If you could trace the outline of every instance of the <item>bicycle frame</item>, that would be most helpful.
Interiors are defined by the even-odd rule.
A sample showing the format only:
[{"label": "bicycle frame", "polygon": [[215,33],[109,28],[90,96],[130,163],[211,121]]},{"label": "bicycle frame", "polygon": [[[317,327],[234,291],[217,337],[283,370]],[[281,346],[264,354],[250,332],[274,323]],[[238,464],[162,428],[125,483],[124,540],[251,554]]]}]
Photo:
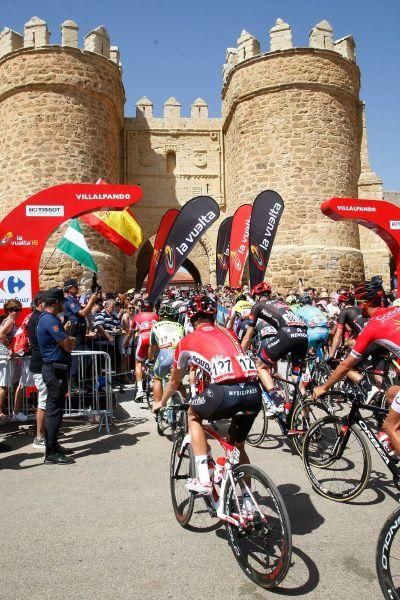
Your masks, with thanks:
[{"label": "bicycle frame", "polygon": [[391,472],[396,480],[400,480],[400,469],[394,459],[389,455],[380,441],[360,413],[360,409],[368,410],[373,413],[375,417],[380,416],[385,416],[389,413],[387,409],[366,404],[360,401],[357,396],[353,400],[351,409],[348,415],[339,419],[341,427],[340,434],[331,453],[339,458],[341,457],[350,433],[350,426],[357,423],[366,436],[370,443],[376,450]]},{"label": "bicycle frame", "polygon": [[[242,513],[236,489],[233,473],[233,468],[239,464],[240,452],[236,447],[230,444],[213,429],[208,426],[203,426],[205,433],[216,440],[224,450],[226,458],[225,469],[221,482],[219,493],[214,482],[213,483],[212,495],[203,497],[212,516],[229,523],[239,528],[245,527],[247,523],[254,521],[254,515],[246,515]],[[223,501],[225,494],[225,490],[229,480],[230,481],[238,510],[239,512],[237,518],[231,516],[224,513],[223,506]],[[249,495],[256,510],[263,520],[266,520],[252,493],[247,483],[243,481],[245,489]],[[191,443],[191,437],[190,433],[186,433],[182,441],[181,447],[178,456],[182,456],[187,445]],[[176,467],[176,473],[180,467],[181,460],[179,460]]]}]

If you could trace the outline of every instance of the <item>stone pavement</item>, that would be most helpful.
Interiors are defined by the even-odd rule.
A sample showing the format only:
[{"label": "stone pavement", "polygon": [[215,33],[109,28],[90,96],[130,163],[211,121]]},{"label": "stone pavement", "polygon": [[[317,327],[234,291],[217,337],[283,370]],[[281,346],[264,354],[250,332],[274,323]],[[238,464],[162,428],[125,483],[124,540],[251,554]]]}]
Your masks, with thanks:
[{"label": "stone pavement", "polygon": [[375,547],[379,531],[386,517],[396,506],[396,494],[383,463],[373,460],[373,472],[369,487],[352,505],[340,505],[324,499],[313,493],[303,472],[300,458],[292,455],[276,428],[270,427],[273,435],[262,449],[250,449],[251,460],[271,475],[285,499],[291,520],[293,536],[293,564],[282,587],[274,593],[257,588],[240,570],[227,543],[224,528],[213,528],[209,516],[199,511],[194,517],[195,532],[182,529],[176,522],[172,511],[169,488],[169,458],[171,443],[157,435],[153,419],[142,405],[130,406],[130,417],[115,424],[112,435],[98,434],[96,426],[68,421],[63,427],[66,434],[63,444],[75,450],[76,464],[69,466],[44,466],[41,453],[32,448],[32,438],[24,431],[8,431],[3,437],[13,448],[12,452],[0,455],[1,547],[0,600],[99,600],[202,599],[215,597],[220,600],[300,597],[306,599],[368,600],[381,597],[375,574]]}]

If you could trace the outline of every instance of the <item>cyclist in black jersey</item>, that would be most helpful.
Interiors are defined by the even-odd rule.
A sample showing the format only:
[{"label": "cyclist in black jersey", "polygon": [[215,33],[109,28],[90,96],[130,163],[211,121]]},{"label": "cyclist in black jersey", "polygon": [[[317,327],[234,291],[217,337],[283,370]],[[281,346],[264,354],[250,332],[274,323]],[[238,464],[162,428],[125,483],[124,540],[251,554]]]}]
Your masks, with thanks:
[{"label": "cyclist in black jersey", "polygon": [[338,300],[341,310],[338,319],[337,326],[330,350],[330,356],[334,357],[337,349],[344,341],[344,335],[346,328],[351,331],[354,338],[356,338],[362,330],[367,322],[367,319],[363,317],[360,309],[355,304],[354,294],[351,292],[344,292],[339,296]]},{"label": "cyclist in black jersey", "polygon": [[250,323],[242,342],[242,347],[245,351],[249,348],[257,323],[261,319],[276,329],[276,335],[267,336],[259,351],[257,365],[258,375],[277,411],[281,412],[283,408],[283,398],[279,390],[274,387],[274,382],[270,372],[280,358],[285,358],[290,351],[292,360],[292,373],[298,375],[307,353],[308,344],[307,327],[303,320],[295,315],[283,300],[270,300],[271,286],[265,281],[253,287],[252,294],[258,300],[251,310],[249,319]]}]

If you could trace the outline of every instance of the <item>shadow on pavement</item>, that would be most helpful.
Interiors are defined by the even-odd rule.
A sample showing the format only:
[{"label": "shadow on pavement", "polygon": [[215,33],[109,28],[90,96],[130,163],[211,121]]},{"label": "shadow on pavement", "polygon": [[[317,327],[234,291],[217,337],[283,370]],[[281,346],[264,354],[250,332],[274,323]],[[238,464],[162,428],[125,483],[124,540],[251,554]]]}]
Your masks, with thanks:
[{"label": "shadow on pavement", "polygon": [[278,595],[287,596],[298,596],[310,593],[316,588],[320,580],[318,568],[312,559],[303,551],[296,547],[292,548],[292,561],[287,575],[282,585],[278,588],[273,589],[269,591]]},{"label": "shadow on pavement", "polygon": [[317,511],[312,502],[310,497],[307,493],[301,492],[301,488],[297,485],[293,484],[284,484],[279,486],[279,490],[284,500],[289,516],[293,535],[306,535],[319,528],[325,521],[324,517]]}]

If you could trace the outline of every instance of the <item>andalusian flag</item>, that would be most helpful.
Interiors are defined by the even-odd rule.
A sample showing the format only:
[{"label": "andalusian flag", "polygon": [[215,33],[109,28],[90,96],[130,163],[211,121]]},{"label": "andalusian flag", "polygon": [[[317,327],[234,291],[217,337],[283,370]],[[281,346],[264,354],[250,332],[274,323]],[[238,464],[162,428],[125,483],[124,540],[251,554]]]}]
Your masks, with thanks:
[{"label": "andalusian flag", "polygon": [[77,219],[72,219],[67,230],[66,231],[57,246],[57,248],[92,271],[97,272],[98,270],[96,265],[93,260],[82,231]]},{"label": "andalusian flag", "polygon": [[80,217],[85,223],[91,227],[116,246],[123,252],[129,256],[134,254],[142,241],[142,230],[128,207],[121,211],[102,211],[84,215]]}]

